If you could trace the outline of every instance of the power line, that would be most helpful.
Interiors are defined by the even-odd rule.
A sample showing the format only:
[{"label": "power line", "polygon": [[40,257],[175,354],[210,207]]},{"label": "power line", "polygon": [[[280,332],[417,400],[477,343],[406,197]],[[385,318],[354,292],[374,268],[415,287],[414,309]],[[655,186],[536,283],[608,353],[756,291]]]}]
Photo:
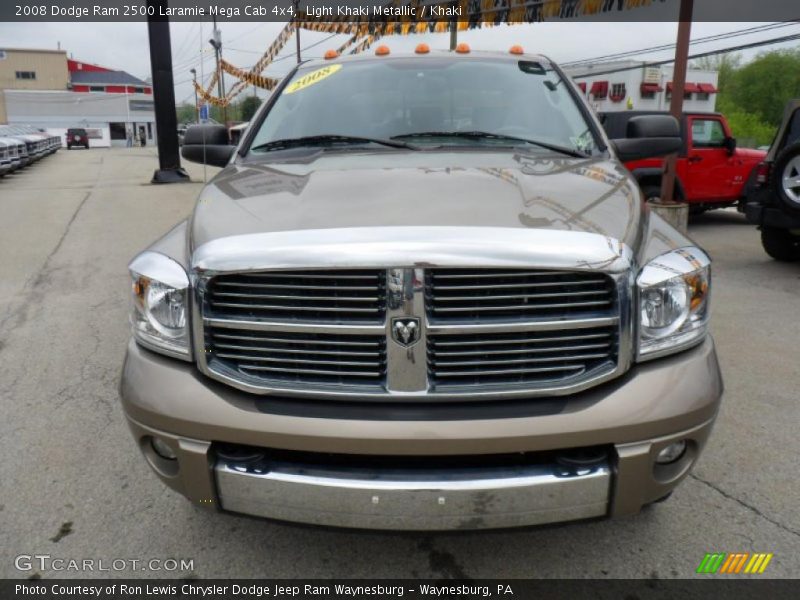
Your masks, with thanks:
[{"label": "power line", "polygon": [[[790,35],[736,46],[690,55],[688,59],[695,59],[738,51],[768,45],[772,45],[789,41],[800,40],[800,33]],[[650,62],[645,62],[632,66],[624,67],[602,71],[594,72],[590,72],[572,76],[573,79],[579,79],[628,71],[651,67],[666,65],[674,62],[674,58],[660,61]]]},{"label": "power line", "polygon": [[[605,55],[597,57],[565,62],[561,63],[561,67],[572,67],[601,62],[608,62],[630,56],[674,49],[675,43],[657,46]],[[789,26],[794,26],[799,24],[795,22],[757,26],[736,31],[717,34],[696,39],[691,41],[692,45],[732,38]]]}]

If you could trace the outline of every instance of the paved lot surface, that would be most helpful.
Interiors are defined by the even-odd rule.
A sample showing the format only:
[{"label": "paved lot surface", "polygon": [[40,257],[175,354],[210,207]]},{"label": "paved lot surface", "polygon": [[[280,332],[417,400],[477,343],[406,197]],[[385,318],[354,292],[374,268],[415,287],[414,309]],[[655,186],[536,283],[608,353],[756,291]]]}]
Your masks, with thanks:
[{"label": "paved lot surface", "polygon": [[[65,558],[140,558],[193,558],[193,574],[200,577],[631,577],[654,578],[690,577],[706,551],[756,551],[776,553],[766,576],[796,577],[800,572],[800,485],[798,474],[800,406],[800,264],[782,265],[770,260],[760,248],[757,231],[734,211],[718,211],[697,219],[690,232],[715,257],[714,329],[727,386],[723,409],[705,454],[693,474],[668,501],[631,518],[514,531],[426,535],[366,533],[309,528],[204,512],[163,487],[138,455],[124,422],[115,389],[128,333],[128,259],[190,212],[200,184],[160,187],[145,184],[156,165],[154,148],[62,152],[0,182],[0,451],[0,577],[57,576],[53,570],[15,571],[13,558],[19,554],[44,554]],[[190,169],[195,180],[202,181],[202,166]],[[117,575],[160,575],[126,571]]]}]

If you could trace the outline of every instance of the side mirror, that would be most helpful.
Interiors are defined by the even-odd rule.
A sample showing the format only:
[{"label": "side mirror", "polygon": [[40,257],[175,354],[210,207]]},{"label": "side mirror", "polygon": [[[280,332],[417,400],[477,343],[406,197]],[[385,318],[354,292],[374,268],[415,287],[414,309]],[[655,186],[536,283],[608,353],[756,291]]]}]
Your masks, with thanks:
[{"label": "side mirror", "polygon": [[723,143],[723,147],[725,148],[729,155],[733,155],[736,149],[737,143],[736,138],[728,136],[724,139]]},{"label": "side mirror", "polygon": [[610,140],[612,145],[621,161],[625,162],[647,158],[664,156],[679,152],[683,145],[679,122],[672,115],[647,115],[634,117],[629,120],[627,125],[626,138]]},{"label": "side mirror", "polygon": [[185,130],[181,154],[184,159],[192,162],[214,166],[222,167],[226,166],[235,150],[235,146],[230,145],[227,129],[221,125],[192,125]]}]

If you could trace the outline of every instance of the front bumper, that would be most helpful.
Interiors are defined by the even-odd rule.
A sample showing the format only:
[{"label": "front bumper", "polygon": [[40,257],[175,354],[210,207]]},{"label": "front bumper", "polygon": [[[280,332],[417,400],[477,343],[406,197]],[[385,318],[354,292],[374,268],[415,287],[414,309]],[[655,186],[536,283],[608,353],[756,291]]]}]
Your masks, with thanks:
[{"label": "front bumper", "polygon": [[[381,419],[351,408],[316,414],[298,401],[297,410],[270,410],[264,400],[208,380],[190,365],[163,357],[130,343],[123,370],[121,396],[130,427],[149,463],[164,482],[199,505],[277,519],[327,525],[389,529],[495,528],[637,513],[642,506],[669,493],[686,476],[703,447],[713,425],[723,387],[713,343],[710,338],[700,346],[678,355],[639,365],[619,379],[566,398],[551,409],[528,414],[507,403],[446,419],[421,410],[416,417],[389,409]],[[418,468],[419,459],[435,465],[437,458],[511,455],[515,453],[533,457],[531,462],[514,466],[447,468]],[[603,449],[603,457],[584,467],[566,469],[557,455],[581,448]],[[237,461],[216,453],[218,443],[235,444],[263,450],[262,459]],[[687,441],[687,452],[675,464],[655,465],[655,455],[666,446],[681,439]],[[415,467],[377,468],[359,463],[359,457],[409,458]],[[156,436],[172,448],[178,460],[168,461],[156,455],[149,441]],[[342,462],[331,465],[314,457],[352,455],[354,467]],[[270,450],[295,452],[301,459],[270,458]]]}]

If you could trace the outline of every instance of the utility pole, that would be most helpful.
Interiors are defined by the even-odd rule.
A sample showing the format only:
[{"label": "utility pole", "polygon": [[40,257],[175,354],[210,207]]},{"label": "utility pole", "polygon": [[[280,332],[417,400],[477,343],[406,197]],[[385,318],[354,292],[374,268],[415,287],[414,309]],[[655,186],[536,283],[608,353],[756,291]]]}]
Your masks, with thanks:
[{"label": "utility pole", "polygon": [[295,21],[295,28],[294,28],[296,40],[296,55],[297,63],[300,64],[301,62],[300,31],[299,22],[297,18],[298,16],[299,4],[298,0],[293,0],[293,17]]},{"label": "utility pole", "polygon": [[[452,17],[450,23],[450,50],[453,51],[457,48],[457,22],[456,17]],[[456,7],[455,0],[451,6]]]},{"label": "utility pole", "polygon": [[151,183],[173,183],[190,181],[188,174],[181,168],[178,144],[177,127],[170,35],[168,18],[159,15],[166,14],[168,6],[167,0],[147,0],[147,6],[152,8],[153,15],[147,17],[150,56],[156,124],[159,167],[154,173]]},{"label": "utility pole", "polygon": [[197,72],[195,68],[189,69],[193,77],[195,104],[196,121],[199,125],[200,121],[200,111],[198,94],[197,89]]},{"label": "utility pole", "polygon": [[[215,48],[216,65],[218,76],[218,94],[221,99],[225,99],[224,73],[221,68],[220,62],[222,58],[222,49],[221,32],[217,27],[216,16],[212,16],[213,26],[213,37],[208,41]],[[227,108],[223,103],[222,107],[223,117],[223,121],[227,126]]]},{"label": "utility pole", "polygon": [[[691,32],[691,25],[693,10],[693,0],[681,0],[673,75],[673,85],[670,112],[680,122],[682,118],[685,85]],[[669,203],[673,201],[674,195],[677,159],[677,153],[667,156],[664,162],[664,175],[662,179],[661,198],[663,202]]]}]

